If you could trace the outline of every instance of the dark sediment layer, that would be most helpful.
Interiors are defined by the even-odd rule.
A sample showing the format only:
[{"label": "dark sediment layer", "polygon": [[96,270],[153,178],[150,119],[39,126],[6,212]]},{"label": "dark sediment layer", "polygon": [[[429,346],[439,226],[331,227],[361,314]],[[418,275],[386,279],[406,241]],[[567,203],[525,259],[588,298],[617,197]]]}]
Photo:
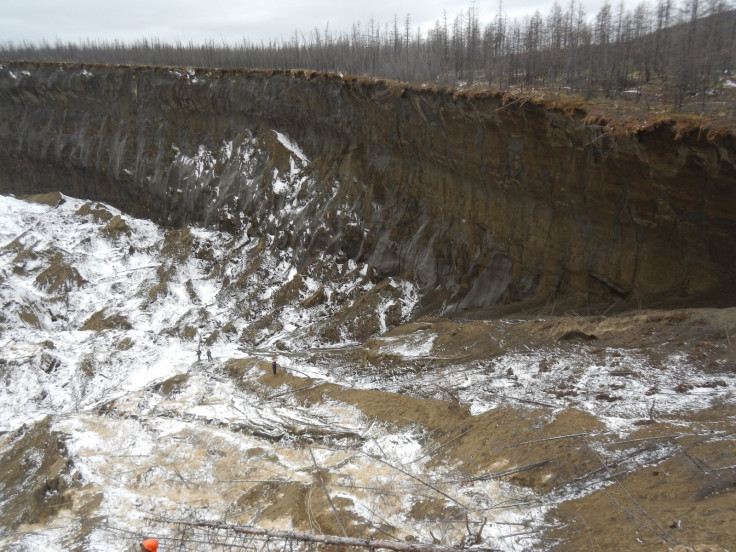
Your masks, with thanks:
[{"label": "dark sediment layer", "polygon": [[[462,94],[306,72],[272,71],[221,71],[144,67],[6,63],[0,69],[0,192],[21,195],[54,191],[108,202],[127,212],[173,226],[197,223],[278,235],[277,246],[292,253],[301,266],[325,252],[369,263],[381,277],[401,274],[421,283],[428,302],[445,300],[463,309],[566,298],[599,305],[617,301],[632,307],[685,303],[715,306],[732,303],[736,271],[736,141],[732,135],[709,139],[694,132],[678,136],[669,124],[621,137],[584,121],[583,112],[568,114],[530,102],[505,103],[499,94]],[[302,184],[300,210],[287,209],[283,193],[271,185],[275,172],[289,173],[289,154],[275,132],[287,135],[310,160],[304,174],[312,175],[311,185]],[[249,146],[249,158],[228,153]]]}]

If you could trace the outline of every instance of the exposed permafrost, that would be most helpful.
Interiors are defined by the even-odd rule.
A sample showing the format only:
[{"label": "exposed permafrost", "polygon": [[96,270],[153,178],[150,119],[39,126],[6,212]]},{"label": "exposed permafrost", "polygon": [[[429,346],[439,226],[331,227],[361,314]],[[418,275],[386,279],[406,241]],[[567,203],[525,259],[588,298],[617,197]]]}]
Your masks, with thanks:
[{"label": "exposed permafrost", "polygon": [[0,189],[18,194],[60,190],[72,196],[105,200],[128,212],[180,227],[194,221],[232,232],[277,236],[277,247],[292,252],[300,268],[325,253],[369,264],[378,278],[409,275],[422,289],[422,302],[432,308],[469,309],[511,303],[571,298],[584,304],[662,305],[685,301],[701,305],[720,305],[732,292],[736,269],[730,259],[735,248],[736,158],[733,136],[705,137],[696,132],[679,134],[668,124],[629,135],[615,134],[597,125],[585,125],[582,113],[565,114],[530,102],[505,102],[502,96],[402,88],[400,95],[390,84],[296,71],[234,71],[16,63],[0,68]]}]

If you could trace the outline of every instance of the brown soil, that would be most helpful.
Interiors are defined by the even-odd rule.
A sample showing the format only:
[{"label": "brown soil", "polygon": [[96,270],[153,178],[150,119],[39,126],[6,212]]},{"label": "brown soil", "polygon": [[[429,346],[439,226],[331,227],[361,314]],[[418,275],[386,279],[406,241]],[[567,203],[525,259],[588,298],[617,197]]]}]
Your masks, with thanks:
[{"label": "brown soil", "polygon": [[64,262],[62,253],[56,253],[52,259],[48,267],[37,275],[35,282],[38,287],[45,290],[49,293],[53,293],[60,290],[65,291],[73,287],[79,287],[84,285],[85,281],[74,267]]},{"label": "brown soil", "polygon": [[[3,505],[3,527],[13,529],[22,524],[41,523],[54,517],[68,502],[68,491],[77,484],[80,478],[75,474],[63,441],[63,436],[50,431],[51,422],[48,418],[27,429],[22,427],[17,433],[2,435],[2,448],[8,450],[8,454],[3,457],[3,484],[0,488],[0,501]],[[18,493],[19,488],[24,492]]]},{"label": "brown soil", "polygon": [[57,192],[49,192],[51,193],[37,194],[33,195],[25,196],[21,198],[27,201],[55,207],[64,202],[64,200],[61,193]]},{"label": "brown soil", "polygon": [[[638,445],[654,443],[674,446],[673,454],[656,465],[614,477],[620,471],[614,463],[609,470],[613,484],[582,498],[564,503],[550,512],[549,521],[559,525],[550,531],[550,537],[561,539],[570,550],[602,550],[606,549],[649,550],[657,549],[665,541],[671,544],[717,543],[732,550],[736,545],[736,538],[732,530],[734,505],[736,498],[736,476],[733,469],[721,469],[726,466],[732,466],[736,450],[736,444],[732,438],[701,435],[678,439],[643,441]],[[645,431],[652,436],[677,434],[679,428],[659,424]],[[726,430],[732,432],[733,425],[722,418],[718,423],[708,425],[708,431]],[[619,453],[628,452],[631,448],[614,451]],[[603,458],[597,458],[598,466],[602,466]]]},{"label": "brown soil", "polygon": [[112,213],[100,204],[94,206],[90,203],[86,203],[74,213],[79,216],[92,216],[93,220],[98,223],[102,222],[106,223],[110,222],[113,217]]},{"label": "brown soil", "polygon": [[104,309],[92,315],[83,325],[79,330],[86,330],[101,331],[109,329],[130,329],[132,327],[125,317],[121,315],[117,315],[105,316],[105,311]]},{"label": "brown soil", "polygon": [[131,230],[123,218],[119,215],[115,215],[107,224],[102,230],[102,234],[106,235],[112,239],[116,239],[122,234],[126,234],[130,236]]},{"label": "brown soil", "polygon": [[[733,466],[736,442],[732,437],[736,407],[728,403],[702,410],[685,420],[658,421],[656,416],[638,421],[639,428],[624,439],[604,431],[604,426],[595,416],[573,408],[552,415],[549,408],[519,405],[496,408],[475,417],[457,400],[428,399],[379,391],[347,389],[331,384],[319,384],[281,371],[273,377],[269,362],[262,362],[260,384],[277,390],[273,396],[291,391],[307,405],[329,399],[355,405],[369,420],[397,427],[411,425],[424,427],[429,442],[423,444],[431,453],[431,466],[452,465],[464,476],[466,486],[479,479],[498,478],[563,501],[547,513],[548,526],[544,538],[554,550],[626,550],[648,552],[669,545],[711,543],[734,549],[736,542],[732,528],[736,478]],[[736,312],[729,310],[648,311],[609,317],[570,316],[522,321],[511,326],[478,321],[423,320],[391,330],[386,337],[402,338],[421,332],[438,335],[432,355],[466,362],[475,359],[488,361],[501,350],[521,346],[561,350],[571,346],[589,348],[621,347],[643,351],[655,360],[664,348],[689,350],[690,360],[705,371],[735,360],[729,337],[736,332]],[[313,359],[384,367],[401,359],[383,350],[382,340],[373,340],[353,351],[316,354]],[[292,485],[261,517],[275,520],[286,515],[282,507],[289,509],[297,526],[314,529],[314,518],[308,525],[298,504],[304,504],[310,489]],[[456,518],[445,501],[429,497],[417,501],[409,515],[418,519]],[[317,487],[312,485],[309,506],[323,530],[340,534]],[[443,360],[403,359],[416,371]],[[619,367],[621,381],[638,376],[626,367]],[[624,382],[618,393],[626,393]]]}]

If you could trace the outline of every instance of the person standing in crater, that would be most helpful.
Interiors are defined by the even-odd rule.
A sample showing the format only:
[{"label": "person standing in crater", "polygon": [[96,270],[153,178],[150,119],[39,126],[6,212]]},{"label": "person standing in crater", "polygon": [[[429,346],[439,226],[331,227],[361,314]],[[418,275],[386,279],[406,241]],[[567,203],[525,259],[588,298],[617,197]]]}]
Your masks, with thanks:
[{"label": "person standing in crater", "polygon": [[276,375],[277,371],[277,362],[275,358],[274,357],[272,364],[272,366],[273,374]]}]

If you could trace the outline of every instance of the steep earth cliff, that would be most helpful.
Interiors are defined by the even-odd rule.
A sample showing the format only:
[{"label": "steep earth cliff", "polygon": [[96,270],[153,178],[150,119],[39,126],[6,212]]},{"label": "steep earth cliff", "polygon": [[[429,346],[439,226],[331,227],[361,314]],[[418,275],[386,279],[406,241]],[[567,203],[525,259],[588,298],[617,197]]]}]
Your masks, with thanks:
[{"label": "steep earth cliff", "polygon": [[579,304],[644,306],[732,304],[736,265],[736,141],[733,136],[707,137],[694,132],[679,133],[668,123],[627,135],[585,122],[583,111],[569,113],[492,94],[462,94],[304,71],[224,71],[147,67],[4,63],[0,69],[0,192],[20,195],[53,191],[109,202],[125,211],[177,227],[192,223],[215,225],[234,233],[279,235],[277,247],[294,255],[303,268],[324,253],[368,264],[379,278],[402,275],[422,285],[425,308],[464,309],[510,304],[550,305],[568,298]]}]

